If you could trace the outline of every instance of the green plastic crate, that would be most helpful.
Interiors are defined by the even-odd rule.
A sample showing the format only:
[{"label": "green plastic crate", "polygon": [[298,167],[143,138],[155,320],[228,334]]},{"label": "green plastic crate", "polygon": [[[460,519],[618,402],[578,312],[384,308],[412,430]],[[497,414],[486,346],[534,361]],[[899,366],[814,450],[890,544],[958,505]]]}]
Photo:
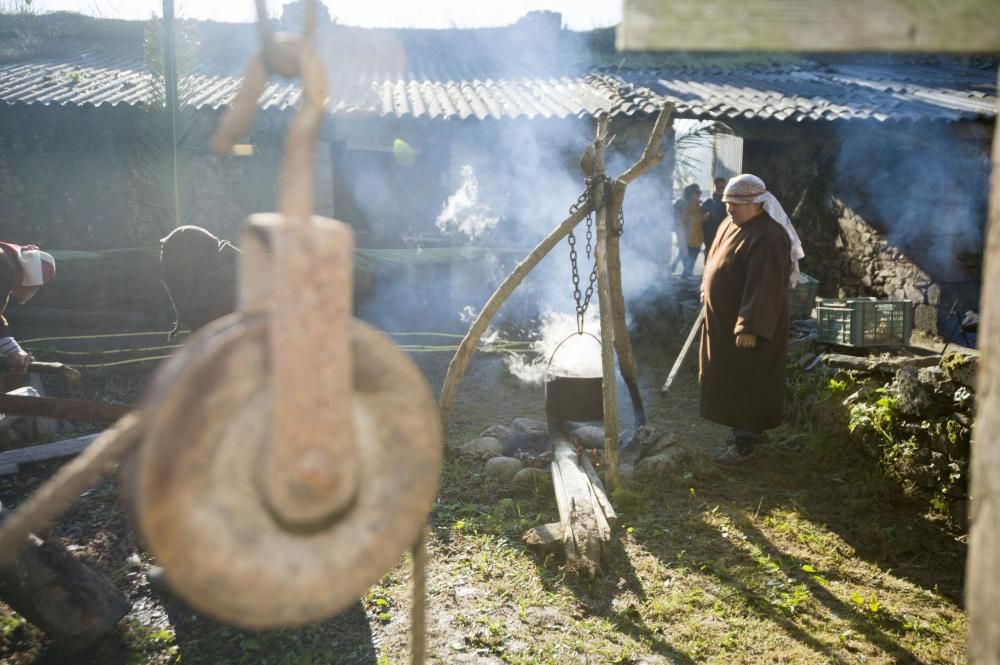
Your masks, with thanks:
[{"label": "green plastic crate", "polygon": [[913,303],[908,300],[880,300],[873,298],[858,298],[832,299],[816,298],[818,328],[818,342],[855,347],[904,346],[909,343],[913,322]]},{"label": "green plastic crate", "polygon": [[790,318],[794,320],[810,318],[813,307],[814,307],[819,284],[818,280],[804,273],[800,273],[799,276],[797,286],[789,289]]}]

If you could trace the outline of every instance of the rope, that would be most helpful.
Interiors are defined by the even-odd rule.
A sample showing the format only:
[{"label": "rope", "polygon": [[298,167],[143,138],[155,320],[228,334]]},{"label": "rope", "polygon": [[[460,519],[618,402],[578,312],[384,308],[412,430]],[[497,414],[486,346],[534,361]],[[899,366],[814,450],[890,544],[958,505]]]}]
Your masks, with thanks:
[{"label": "rope", "polygon": [[46,337],[23,340],[19,343],[25,344],[50,341],[77,340],[99,339],[157,335],[165,336],[168,331],[151,331],[147,332],[112,333],[91,335],[73,336]]},{"label": "rope", "polygon": [[411,630],[412,634],[411,655],[411,665],[423,665],[426,651],[426,572],[428,555],[427,550],[427,530],[425,526],[421,531],[417,541],[413,547],[413,603],[411,615]]},{"label": "rope", "polygon": [[31,533],[41,531],[49,527],[53,519],[63,512],[86,489],[96,483],[109,464],[122,456],[141,439],[140,413],[131,412],[120,419],[96,439],[77,457],[63,466],[28,498],[0,527],[0,568],[12,562]]},{"label": "rope", "polygon": [[130,353],[150,351],[161,351],[167,349],[173,349],[182,348],[180,344],[149,347],[128,348],[103,350],[74,351],[41,347],[37,351],[41,353],[50,353],[58,355],[83,356],[100,355],[110,355],[124,353]]},{"label": "rope", "polygon": [[75,364],[72,367],[83,369],[98,369],[146,362],[150,362],[167,359],[173,357],[170,355],[164,355],[160,356],[151,356],[105,363]]}]

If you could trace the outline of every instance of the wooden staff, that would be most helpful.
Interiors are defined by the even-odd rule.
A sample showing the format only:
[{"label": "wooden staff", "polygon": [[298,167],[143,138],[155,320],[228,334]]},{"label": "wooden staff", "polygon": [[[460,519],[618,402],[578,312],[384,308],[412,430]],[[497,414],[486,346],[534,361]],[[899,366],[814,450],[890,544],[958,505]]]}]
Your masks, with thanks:
[{"label": "wooden staff", "polygon": [[674,381],[690,349],[700,330],[704,320],[705,314],[704,306],[702,307],[693,325],[683,346],[674,363],[660,392],[661,396],[665,396]]}]

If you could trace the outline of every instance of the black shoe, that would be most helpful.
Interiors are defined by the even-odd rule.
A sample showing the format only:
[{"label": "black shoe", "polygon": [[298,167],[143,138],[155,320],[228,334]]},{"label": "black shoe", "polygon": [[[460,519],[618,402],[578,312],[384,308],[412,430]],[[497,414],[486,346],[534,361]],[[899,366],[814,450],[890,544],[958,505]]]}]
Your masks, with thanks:
[{"label": "black shoe", "polygon": [[731,465],[740,464],[753,457],[754,451],[752,446],[740,446],[734,443],[730,443],[727,447],[715,456],[713,460],[716,464]]}]

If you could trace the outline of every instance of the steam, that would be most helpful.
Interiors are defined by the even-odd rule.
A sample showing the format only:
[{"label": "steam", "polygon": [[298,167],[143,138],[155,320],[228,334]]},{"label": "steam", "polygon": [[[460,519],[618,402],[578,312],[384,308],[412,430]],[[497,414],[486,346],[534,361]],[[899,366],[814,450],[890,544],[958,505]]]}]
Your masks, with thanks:
[{"label": "steam", "polygon": [[[530,384],[541,384],[545,379],[546,372],[549,368],[554,375],[580,377],[598,377],[602,375],[601,348],[599,342],[589,335],[577,335],[577,325],[575,313],[569,314],[563,312],[547,311],[540,317],[539,338],[531,344],[532,352],[538,355],[532,359],[522,354],[509,354],[505,361],[510,372],[520,380]],[[590,307],[585,315],[584,330],[599,337],[599,318],[595,307]]]},{"label": "steam", "polygon": [[438,229],[443,233],[458,231],[473,241],[495,228],[500,220],[500,216],[493,212],[490,207],[481,202],[479,181],[471,164],[465,164],[461,170],[462,181],[457,191],[449,197],[435,223]]}]

